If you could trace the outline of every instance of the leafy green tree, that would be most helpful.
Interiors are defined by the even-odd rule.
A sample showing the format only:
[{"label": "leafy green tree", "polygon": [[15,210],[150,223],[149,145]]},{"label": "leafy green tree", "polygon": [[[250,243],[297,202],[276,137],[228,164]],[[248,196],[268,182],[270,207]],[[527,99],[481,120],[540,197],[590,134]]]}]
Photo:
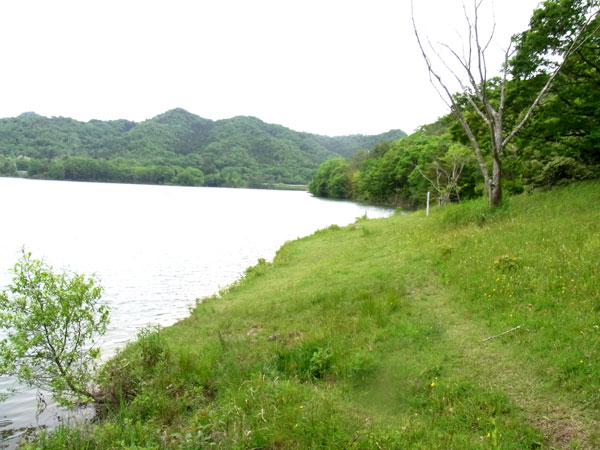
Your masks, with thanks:
[{"label": "leafy green tree", "polygon": [[26,170],[29,177],[36,178],[42,175],[47,169],[48,164],[49,160],[41,159],[43,160],[37,159],[28,159],[28,165]]},{"label": "leafy green tree", "polygon": [[[528,29],[517,37],[517,51],[511,62],[511,72],[514,78],[509,93],[517,102],[531,97],[531,92],[549,78],[548,74],[556,65],[556,55],[567,52],[571,36],[579,31],[591,17],[591,22],[583,31],[580,44],[569,58],[551,86],[549,94],[532,119],[523,129],[518,138],[518,144],[522,149],[524,169],[522,173],[524,184],[536,186],[550,186],[558,182],[567,182],[575,176],[599,174],[597,168],[592,167],[600,163],[600,54],[600,2],[596,0],[546,0],[543,7],[534,12]],[[584,170],[575,166],[588,166],[589,170]]]},{"label": "leafy green tree", "polygon": [[234,166],[229,166],[223,168],[221,172],[221,176],[222,180],[224,186],[231,187],[243,187],[245,183],[242,177],[243,168]]},{"label": "leafy green tree", "polygon": [[65,179],[65,173],[64,160],[57,159],[52,161],[52,162],[49,166],[47,173],[48,178],[52,179],[61,180]]},{"label": "leafy green tree", "polygon": [[429,165],[434,159],[446,153],[450,144],[450,138],[448,134],[443,134],[439,136],[431,135],[424,130],[420,130],[412,135],[392,143],[383,152],[380,145],[369,152],[369,157],[363,164],[355,183],[354,190],[356,197],[366,200],[383,203],[402,204],[409,206],[414,206],[424,201],[428,187],[428,183],[420,174],[417,168]]},{"label": "leafy green tree", "polygon": [[0,156],[0,176],[15,176],[17,173],[17,169],[13,160],[9,157],[5,157],[1,155]]},{"label": "leafy green tree", "polygon": [[0,295],[0,327],[7,337],[0,342],[0,374],[15,377],[26,386],[50,391],[54,399],[62,405],[69,406],[82,402],[101,401],[101,397],[91,389],[90,384],[100,352],[94,345],[94,339],[105,332],[109,321],[109,308],[99,302],[103,290],[94,278],[66,271],[57,274],[44,262],[32,258],[30,253],[24,250],[13,270],[14,276],[11,284]]},{"label": "leafy green tree", "polygon": [[351,181],[352,177],[348,160],[344,158],[336,158],[328,160],[321,164],[315,175],[309,184],[309,192],[318,197],[343,198],[349,198],[352,192]]},{"label": "leafy green tree", "polygon": [[390,149],[391,147],[390,143],[386,141],[383,141],[378,143],[368,152],[368,156],[372,158],[380,158],[384,156]]},{"label": "leafy green tree", "polygon": [[204,186],[204,175],[201,170],[193,167],[187,167],[177,174],[173,181],[175,184],[185,186]]}]

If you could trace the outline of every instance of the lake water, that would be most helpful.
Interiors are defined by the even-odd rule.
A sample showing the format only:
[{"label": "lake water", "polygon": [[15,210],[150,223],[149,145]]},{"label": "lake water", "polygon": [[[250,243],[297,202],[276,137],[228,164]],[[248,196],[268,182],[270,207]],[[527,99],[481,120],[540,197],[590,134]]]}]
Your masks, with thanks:
[{"label": "lake water", "polygon": [[[258,258],[272,259],[276,251],[284,242],[308,235],[331,224],[346,225],[359,216],[382,217],[391,214],[393,210],[347,202],[318,199],[305,192],[215,188],[201,188],[66,182],[0,178],[1,217],[0,222],[0,287],[6,286],[12,277],[9,269],[13,267],[24,245],[37,260],[42,258],[56,269],[67,268],[79,273],[97,274],[105,289],[103,300],[112,308],[110,328],[100,343],[106,357],[133,338],[140,328],[148,324],[169,325],[186,316],[196,299],[211,295],[236,280],[248,266],[256,264]],[[54,426],[65,418],[65,412],[51,404],[42,414],[36,415],[36,390],[31,390],[15,396],[0,405],[0,447],[13,447],[18,438],[33,428]],[[0,392],[14,385],[14,380],[0,377]]]}]

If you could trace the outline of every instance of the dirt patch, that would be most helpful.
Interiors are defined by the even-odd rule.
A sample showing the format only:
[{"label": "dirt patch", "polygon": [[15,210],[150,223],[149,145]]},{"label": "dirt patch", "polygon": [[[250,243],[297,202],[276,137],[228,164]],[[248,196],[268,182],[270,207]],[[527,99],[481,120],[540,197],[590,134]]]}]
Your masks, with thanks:
[{"label": "dirt patch", "polygon": [[[589,436],[585,430],[585,426],[581,421],[574,417],[568,415],[563,411],[554,409],[550,411],[539,420],[534,425],[540,429],[549,440],[551,448],[559,449],[568,448],[591,449],[587,444]],[[571,445],[577,443],[577,448]]]}]

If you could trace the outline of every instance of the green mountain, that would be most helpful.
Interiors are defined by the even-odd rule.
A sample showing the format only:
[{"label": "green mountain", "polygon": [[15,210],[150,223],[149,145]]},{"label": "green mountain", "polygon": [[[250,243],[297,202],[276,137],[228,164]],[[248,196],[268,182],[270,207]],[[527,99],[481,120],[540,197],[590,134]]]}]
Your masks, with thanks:
[{"label": "green mountain", "polygon": [[371,136],[359,135],[333,137],[297,132],[279,125],[265,123],[257,118],[241,116],[215,121],[203,118],[181,109],[174,109],[140,123],[123,120],[82,122],[62,117],[47,118],[33,113],[26,113],[14,118],[0,119],[0,175],[13,175],[19,170],[34,178],[174,184],[185,184],[240,187],[244,186],[255,187],[273,183],[306,184],[323,160],[341,156],[350,157],[359,149],[368,149],[382,140],[392,141],[407,136],[402,130],[393,130],[384,134]]}]

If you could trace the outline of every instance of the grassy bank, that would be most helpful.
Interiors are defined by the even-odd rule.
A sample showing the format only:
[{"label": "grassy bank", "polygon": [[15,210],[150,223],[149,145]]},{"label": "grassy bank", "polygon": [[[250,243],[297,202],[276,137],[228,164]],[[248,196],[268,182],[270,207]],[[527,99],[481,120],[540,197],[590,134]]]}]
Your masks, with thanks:
[{"label": "grassy bank", "polygon": [[80,429],[60,429],[30,445],[34,448],[420,448],[424,449],[473,448],[600,448],[600,182],[578,184],[548,193],[513,198],[508,204],[492,212],[480,201],[433,211],[429,218],[420,212],[376,220],[362,220],[343,228],[335,226],[282,246],[272,264],[262,261],[219,298],[204,300],[186,320],[158,333],[147,331],[104,369],[104,386],[121,405],[105,412],[105,419]]}]

